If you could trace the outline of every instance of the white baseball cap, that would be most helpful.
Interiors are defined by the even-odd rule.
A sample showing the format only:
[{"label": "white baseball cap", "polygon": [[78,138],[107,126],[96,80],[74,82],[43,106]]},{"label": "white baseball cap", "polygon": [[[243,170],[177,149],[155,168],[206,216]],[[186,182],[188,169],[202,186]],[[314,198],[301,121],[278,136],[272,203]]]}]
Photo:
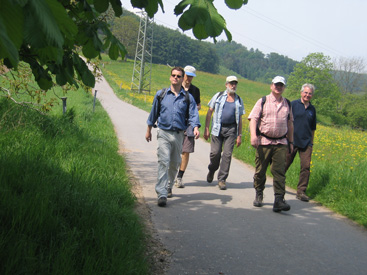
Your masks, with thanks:
[{"label": "white baseball cap", "polygon": [[277,83],[281,83],[285,85],[286,85],[286,81],[284,77],[280,76],[276,76],[272,81],[272,83],[276,84]]},{"label": "white baseball cap", "polygon": [[196,69],[192,66],[186,66],[184,69],[186,75],[194,77],[196,76]]},{"label": "white baseball cap", "polygon": [[226,79],[226,83],[228,83],[234,81],[238,82],[238,80],[236,76],[228,76]]}]

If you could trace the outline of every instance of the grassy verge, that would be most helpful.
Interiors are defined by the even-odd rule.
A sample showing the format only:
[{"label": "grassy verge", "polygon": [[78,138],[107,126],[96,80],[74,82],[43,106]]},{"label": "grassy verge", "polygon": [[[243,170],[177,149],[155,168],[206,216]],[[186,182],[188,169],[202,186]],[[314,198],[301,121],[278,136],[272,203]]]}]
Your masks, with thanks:
[{"label": "grassy verge", "polygon": [[[308,193],[311,197],[333,210],[352,219],[367,228],[367,186],[364,181],[367,176],[367,133],[346,128],[336,128],[319,124],[315,136],[310,182]],[[133,62],[112,62],[106,58],[103,73],[115,92],[120,98],[149,112],[156,91],[163,87],[169,85],[169,76],[170,68],[162,65],[153,65],[152,74],[152,92],[148,94],[140,94],[129,91],[133,68]],[[257,100],[271,91],[268,85],[239,78],[238,93],[244,100],[246,114],[243,118],[243,144],[234,150],[235,157],[254,166],[255,150],[250,144],[250,138],[247,117]],[[199,71],[193,82],[201,91],[202,108],[199,113],[202,125],[204,125],[205,116],[208,109],[207,104],[214,93],[224,89],[225,76],[215,75]],[[299,158],[297,157],[287,173],[287,185],[293,188],[297,186],[299,174]],[[283,96],[287,97],[286,91]],[[322,118],[324,122],[327,118]]]},{"label": "grassy verge", "polygon": [[98,103],[93,114],[93,97],[83,91],[71,92],[67,93],[68,113],[62,116],[62,105],[55,106],[53,112],[45,116],[4,99],[0,99],[0,220],[0,244],[0,274],[149,274],[149,266],[146,255],[144,229],[134,210],[135,199],[131,192],[124,160],[118,153],[118,143],[111,123],[106,113]]}]

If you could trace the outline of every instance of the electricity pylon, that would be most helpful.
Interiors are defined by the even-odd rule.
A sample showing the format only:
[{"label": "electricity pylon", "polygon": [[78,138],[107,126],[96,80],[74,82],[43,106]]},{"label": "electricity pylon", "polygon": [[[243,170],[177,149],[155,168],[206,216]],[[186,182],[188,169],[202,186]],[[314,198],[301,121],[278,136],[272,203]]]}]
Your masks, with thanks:
[{"label": "electricity pylon", "polygon": [[150,19],[145,11],[142,11],[141,13],[139,30],[136,51],[134,65],[131,87],[131,91],[138,91],[139,94],[145,91],[150,93],[151,85],[151,75],[152,59],[153,37],[153,19]]}]

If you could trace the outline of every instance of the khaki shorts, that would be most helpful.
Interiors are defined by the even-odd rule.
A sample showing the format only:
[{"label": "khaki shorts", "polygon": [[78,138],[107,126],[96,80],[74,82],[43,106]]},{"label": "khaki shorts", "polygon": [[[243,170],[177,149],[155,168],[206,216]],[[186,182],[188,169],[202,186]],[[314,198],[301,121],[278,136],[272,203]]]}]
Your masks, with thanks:
[{"label": "khaki shorts", "polygon": [[182,149],[182,153],[193,153],[194,151],[195,142],[195,138],[193,137],[189,137],[185,135],[184,137]]}]

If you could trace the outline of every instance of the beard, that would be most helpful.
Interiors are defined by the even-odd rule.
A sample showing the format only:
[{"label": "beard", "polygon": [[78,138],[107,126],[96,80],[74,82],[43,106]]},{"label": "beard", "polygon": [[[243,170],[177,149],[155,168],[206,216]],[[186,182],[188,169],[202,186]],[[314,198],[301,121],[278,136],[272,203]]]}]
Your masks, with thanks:
[{"label": "beard", "polygon": [[233,89],[227,88],[227,93],[232,94],[234,94],[236,91],[236,89]]}]

